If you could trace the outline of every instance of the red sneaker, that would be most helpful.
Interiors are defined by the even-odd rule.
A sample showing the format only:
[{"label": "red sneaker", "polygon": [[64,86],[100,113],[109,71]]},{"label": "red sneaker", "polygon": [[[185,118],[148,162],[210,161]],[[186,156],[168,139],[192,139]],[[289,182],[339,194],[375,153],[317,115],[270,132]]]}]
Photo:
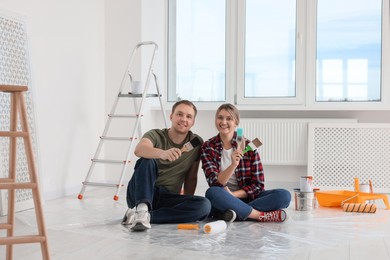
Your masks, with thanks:
[{"label": "red sneaker", "polygon": [[274,210],[276,211],[262,212],[264,214],[260,216],[259,219],[260,222],[281,222],[285,221],[286,217],[287,216],[285,211],[283,210]]}]

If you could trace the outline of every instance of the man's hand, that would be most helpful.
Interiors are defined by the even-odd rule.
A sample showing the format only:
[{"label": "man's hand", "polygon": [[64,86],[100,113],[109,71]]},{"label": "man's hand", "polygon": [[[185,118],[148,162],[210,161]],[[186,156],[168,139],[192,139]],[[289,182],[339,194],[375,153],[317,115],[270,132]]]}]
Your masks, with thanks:
[{"label": "man's hand", "polygon": [[160,159],[164,160],[168,160],[171,161],[171,162],[176,160],[180,157],[182,153],[180,149],[176,148],[172,148],[168,150],[166,150],[161,152],[160,157]]}]

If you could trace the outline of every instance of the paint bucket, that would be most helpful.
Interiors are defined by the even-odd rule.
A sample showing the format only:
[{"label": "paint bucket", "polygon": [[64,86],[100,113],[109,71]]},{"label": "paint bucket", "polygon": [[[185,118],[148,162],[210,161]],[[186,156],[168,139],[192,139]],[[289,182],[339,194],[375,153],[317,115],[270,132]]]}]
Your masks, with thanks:
[{"label": "paint bucket", "polygon": [[133,81],[132,83],[131,90],[132,94],[143,94],[143,89],[142,82],[140,81]]},{"label": "paint bucket", "polygon": [[360,184],[359,185],[359,191],[362,192],[371,193],[372,191],[370,190],[370,186],[367,182],[367,185],[366,183],[362,183]]},{"label": "paint bucket", "polygon": [[295,209],[299,211],[311,211],[317,208],[317,204],[315,192],[302,192],[299,190],[295,190]]}]

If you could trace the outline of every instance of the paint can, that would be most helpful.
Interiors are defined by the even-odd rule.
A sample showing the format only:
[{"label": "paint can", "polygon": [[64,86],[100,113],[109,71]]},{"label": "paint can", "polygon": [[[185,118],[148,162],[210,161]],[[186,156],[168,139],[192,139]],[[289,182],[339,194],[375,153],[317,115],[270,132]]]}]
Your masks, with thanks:
[{"label": "paint can", "polygon": [[300,191],[303,192],[313,192],[313,180],[312,176],[301,176],[300,179]]},{"label": "paint can", "polygon": [[132,94],[143,94],[143,89],[142,82],[140,81],[133,81],[132,83],[131,90]]},{"label": "paint can", "polygon": [[299,211],[311,211],[317,208],[317,202],[315,192],[302,192],[299,190],[295,190],[295,209]]},{"label": "paint can", "polygon": [[360,192],[371,193],[370,186],[367,182],[367,185],[366,183],[362,183],[360,184],[359,185],[359,190]]}]

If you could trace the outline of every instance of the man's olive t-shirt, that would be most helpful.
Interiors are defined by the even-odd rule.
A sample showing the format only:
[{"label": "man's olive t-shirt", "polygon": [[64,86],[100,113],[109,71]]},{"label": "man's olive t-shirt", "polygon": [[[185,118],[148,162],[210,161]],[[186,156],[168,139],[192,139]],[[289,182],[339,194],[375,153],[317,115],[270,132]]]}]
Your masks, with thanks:
[{"label": "man's olive t-shirt", "polygon": [[[172,162],[168,160],[164,160],[158,159],[156,160],[158,167],[158,176],[156,182],[156,186],[163,186],[173,193],[180,193],[184,181],[190,169],[194,162],[199,160],[200,156],[200,145],[188,152],[183,152],[180,158]],[[171,148],[177,148],[181,149],[184,145],[186,143],[196,137],[203,143],[203,139],[199,136],[195,134],[190,131],[184,141],[180,144],[176,144],[169,138],[168,133],[168,129],[153,129],[146,132],[143,136],[143,138],[148,138],[152,142],[154,147],[164,150],[167,150]]]}]

